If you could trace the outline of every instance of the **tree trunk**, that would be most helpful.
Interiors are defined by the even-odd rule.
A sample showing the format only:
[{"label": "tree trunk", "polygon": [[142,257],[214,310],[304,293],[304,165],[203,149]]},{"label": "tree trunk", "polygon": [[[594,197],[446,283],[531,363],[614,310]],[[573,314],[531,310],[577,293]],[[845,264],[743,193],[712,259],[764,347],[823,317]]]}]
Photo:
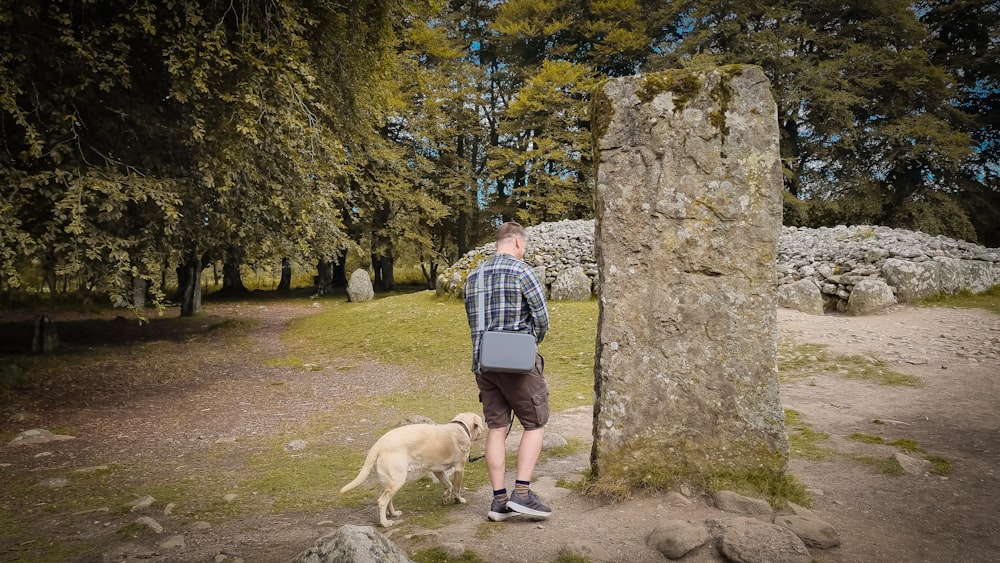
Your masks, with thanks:
[{"label": "tree trunk", "polygon": [[290,283],[291,285],[292,271],[290,261],[288,258],[282,258],[281,265],[281,277],[277,289],[278,292],[287,292],[291,290]]},{"label": "tree trunk", "polygon": [[457,243],[459,256],[464,256],[471,248],[471,226],[472,220],[468,211],[463,210],[459,212],[458,221]]},{"label": "tree trunk", "polygon": [[199,312],[201,307],[201,275],[203,267],[201,260],[197,258],[189,258],[185,263],[178,267],[178,283],[179,297],[181,304],[181,316],[193,316]]},{"label": "tree trunk", "polygon": [[346,264],[347,252],[346,250],[342,250],[333,266],[332,275],[332,287],[344,289],[348,284],[348,280],[346,272]]},{"label": "tree trunk", "polygon": [[374,274],[373,285],[382,290],[388,291],[395,288],[395,284],[393,272],[394,259],[390,256],[372,254],[372,267]]},{"label": "tree trunk", "polygon": [[221,292],[228,295],[246,293],[247,289],[242,281],[241,261],[232,258],[223,263],[223,282]]},{"label": "tree trunk", "polygon": [[373,252],[371,255],[371,265],[373,273],[373,286],[381,289],[382,283],[382,272],[381,257]]},{"label": "tree trunk", "polygon": [[436,281],[438,269],[438,263],[432,260],[429,264],[421,261],[421,269],[427,283],[427,288],[433,291],[436,287]]},{"label": "tree trunk", "polygon": [[326,294],[330,289],[332,285],[333,269],[334,265],[329,261],[322,259],[317,262],[317,274],[314,280],[315,290],[318,295]]}]

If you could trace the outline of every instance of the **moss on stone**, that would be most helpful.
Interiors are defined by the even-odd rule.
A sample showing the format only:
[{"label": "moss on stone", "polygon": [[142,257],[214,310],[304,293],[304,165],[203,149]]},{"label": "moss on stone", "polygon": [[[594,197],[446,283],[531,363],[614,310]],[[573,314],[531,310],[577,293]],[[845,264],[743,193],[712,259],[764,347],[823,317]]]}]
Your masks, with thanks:
[{"label": "moss on stone", "polygon": [[651,101],[658,95],[664,92],[671,92],[676,111],[681,111],[686,105],[702,89],[702,83],[697,73],[689,70],[672,70],[645,76],[636,94],[643,103],[647,103]]},{"label": "moss on stone", "polygon": [[614,110],[610,99],[604,91],[607,80],[600,82],[596,89],[592,98],[591,116],[592,124],[592,147],[599,147],[599,141],[605,134],[612,118]]}]

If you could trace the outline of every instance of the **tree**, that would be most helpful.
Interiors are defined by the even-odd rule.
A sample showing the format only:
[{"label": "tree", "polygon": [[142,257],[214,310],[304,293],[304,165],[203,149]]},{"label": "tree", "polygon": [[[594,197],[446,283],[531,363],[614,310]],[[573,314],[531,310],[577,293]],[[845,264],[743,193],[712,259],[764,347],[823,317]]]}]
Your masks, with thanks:
[{"label": "tree", "polygon": [[597,84],[586,67],[565,61],[544,61],[537,74],[528,80],[510,103],[500,129],[502,136],[516,141],[492,150],[492,169],[499,178],[517,178],[511,189],[516,210],[509,212],[527,224],[585,217],[593,214],[593,179],[590,171],[593,165],[589,129],[589,93]]},{"label": "tree", "polygon": [[[786,187],[795,197],[837,202],[836,206],[823,206],[818,221],[867,222],[912,227],[909,207],[956,188],[955,176],[973,146],[967,134],[955,126],[954,77],[944,68],[934,64],[927,52],[928,33],[907,1],[868,4],[819,1],[810,3],[775,2],[763,4],[734,0],[708,6],[696,1],[670,2],[671,22],[662,35],[670,38],[683,29],[682,38],[649,62],[648,69],[707,64],[754,63],[763,67],[776,91],[781,132],[781,154]],[[969,236],[967,219],[958,218],[943,233]]]},{"label": "tree", "polygon": [[12,288],[23,284],[25,265],[36,264],[49,280],[72,276],[109,295],[116,304],[129,303],[132,278],[158,283],[165,263],[180,263],[185,282],[183,314],[197,313],[200,269],[237,246],[249,260],[335,256],[348,241],[340,229],[349,159],[348,143],[377,128],[384,113],[383,85],[391,81],[384,63],[393,53],[395,33],[403,15],[429,4],[419,0],[385,0],[362,5],[308,0],[280,3],[181,3],[166,11],[154,0],[81,3],[32,1],[0,7],[0,35],[9,47],[0,57],[0,124],[4,131],[1,225],[3,284]]}]

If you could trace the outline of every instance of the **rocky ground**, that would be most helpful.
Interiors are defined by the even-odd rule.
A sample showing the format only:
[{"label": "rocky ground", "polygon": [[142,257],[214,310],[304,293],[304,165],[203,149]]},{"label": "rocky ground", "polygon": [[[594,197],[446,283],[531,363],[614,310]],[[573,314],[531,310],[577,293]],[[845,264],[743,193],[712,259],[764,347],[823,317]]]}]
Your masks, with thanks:
[{"label": "rocky ground", "polygon": [[[824,445],[837,453],[822,462],[794,458],[788,470],[804,483],[812,495],[812,511],[835,527],[843,542],[838,548],[811,551],[819,562],[904,561],[951,562],[1000,561],[1000,450],[1000,318],[980,310],[898,307],[873,316],[808,315],[788,310],[779,311],[779,333],[785,342],[823,344],[830,356],[858,355],[885,360],[892,369],[920,378],[920,387],[901,387],[845,378],[835,363],[782,385],[784,407],[796,410],[811,429],[830,435]],[[277,435],[329,408],[349,408],[351,397],[371,392],[369,381],[392,393],[406,385],[408,375],[396,366],[345,364],[342,378],[288,377],[279,389],[270,384],[285,366],[262,368],[247,348],[274,358],[282,356],[278,333],[288,319],[313,312],[308,303],[283,302],[258,306],[220,305],[207,308],[211,315],[260,319],[238,346],[219,346],[197,337],[198,325],[141,346],[117,349],[94,373],[70,374],[32,396],[7,397],[0,422],[0,436],[9,437],[26,428],[73,428],[77,439],[45,444],[0,448],[0,481],[62,466],[68,472],[109,462],[174,476],[216,473],[230,468],[189,465],[204,444],[228,437]],[[543,462],[536,471],[535,485],[555,509],[545,522],[512,521],[484,526],[489,490],[468,491],[469,504],[455,507],[450,522],[435,530],[400,529],[389,537],[408,550],[440,544],[474,550],[483,561],[554,561],[564,545],[584,540],[598,553],[614,561],[664,561],[663,556],[645,545],[645,538],[659,523],[672,518],[698,523],[720,514],[706,499],[691,490],[689,506],[679,506],[665,495],[635,497],[625,502],[607,503],[555,486],[558,479],[574,480],[587,468],[588,451]],[[287,561],[324,534],[343,524],[376,525],[375,507],[357,509],[330,508],[319,513],[281,513],[235,519],[199,528],[177,528],[161,510],[155,514],[165,532],[126,538],[76,561]],[[18,500],[0,493],[0,510],[33,513],[38,536],[19,545],[0,545],[0,561],[30,560],[36,544],[90,540],[130,521],[130,515],[107,511],[48,515],[43,507],[19,505]],[[858,456],[892,457],[899,448],[848,439],[852,433],[915,441],[926,454],[950,460],[953,470],[947,477],[928,474],[885,475],[858,461]],[[590,409],[580,408],[554,414],[549,431],[584,441],[590,440]],[[183,354],[159,354],[156,366],[145,362],[150,346],[182,350]],[[162,383],[150,389],[137,384],[139,373]],[[701,551],[693,561],[716,561],[711,552]],[[179,374],[202,373],[193,380]]]}]

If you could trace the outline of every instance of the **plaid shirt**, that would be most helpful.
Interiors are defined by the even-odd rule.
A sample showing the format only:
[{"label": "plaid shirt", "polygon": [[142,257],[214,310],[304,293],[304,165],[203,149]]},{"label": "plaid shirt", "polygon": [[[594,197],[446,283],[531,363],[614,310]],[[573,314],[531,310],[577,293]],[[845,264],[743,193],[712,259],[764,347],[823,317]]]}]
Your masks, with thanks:
[{"label": "plaid shirt", "polygon": [[[497,330],[507,332],[526,332],[535,334],[536,342],[541,342],[549,328],[549,322],[543,285],[530,266],[510,255],[500,253],[491,257],[468,276],[465,286],[464,298],[468,321],[472,333],[473,355],[472,371],[478,373],[479,355],[482,332],[478,327],[478,291],[485,291],[484,300],[485,315],[484,330]],[[485,281],[477,288],[481,277]]]}]

